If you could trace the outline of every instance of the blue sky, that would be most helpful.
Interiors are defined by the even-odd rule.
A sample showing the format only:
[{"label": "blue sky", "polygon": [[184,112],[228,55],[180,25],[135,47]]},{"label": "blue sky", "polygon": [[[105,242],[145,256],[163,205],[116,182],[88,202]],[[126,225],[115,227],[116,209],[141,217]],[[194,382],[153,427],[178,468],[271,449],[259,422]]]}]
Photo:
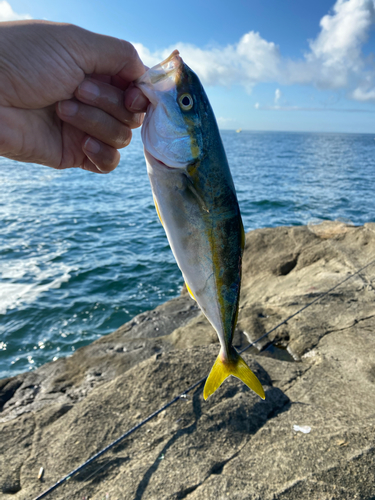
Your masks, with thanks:
[{"label": "blue sky", "polygon": [[151,65],[161,60],[174,48],[178,48],[184,60],[196,71],[205,87],[221,128],[228,129],[346,132],[375,132],[375,0],[300,1],[296,0],[192,0],[185,2],[162,0],[125,1],[103,0],[52,2],[48,0],[0,0],[0,20],[29,17],[76,24],[90,30],[126,39],[134,43],[145,63]]}]

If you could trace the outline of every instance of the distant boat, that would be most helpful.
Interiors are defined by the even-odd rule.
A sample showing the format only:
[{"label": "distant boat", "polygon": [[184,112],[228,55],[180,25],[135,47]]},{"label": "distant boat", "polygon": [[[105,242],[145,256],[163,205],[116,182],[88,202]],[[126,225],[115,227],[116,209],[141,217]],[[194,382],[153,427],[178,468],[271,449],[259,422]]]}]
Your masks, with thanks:
[{"label": "distant boat", "polygon": [[238,133],[242,132],[242,129],[240,128],[236,130],[236,133]]}]

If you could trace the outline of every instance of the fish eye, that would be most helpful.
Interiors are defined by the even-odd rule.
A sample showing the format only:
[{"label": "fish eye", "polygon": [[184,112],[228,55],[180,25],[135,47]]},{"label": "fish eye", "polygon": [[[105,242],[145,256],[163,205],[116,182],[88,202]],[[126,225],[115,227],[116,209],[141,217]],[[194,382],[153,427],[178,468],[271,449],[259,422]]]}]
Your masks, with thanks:
[{"label": "fish eye", "polygon": [[193,106],[193,100],[191,95],[187,93],[185,93],[181,95],[178,100],[180,106],[182,110],[186,111],[190,110]]}]

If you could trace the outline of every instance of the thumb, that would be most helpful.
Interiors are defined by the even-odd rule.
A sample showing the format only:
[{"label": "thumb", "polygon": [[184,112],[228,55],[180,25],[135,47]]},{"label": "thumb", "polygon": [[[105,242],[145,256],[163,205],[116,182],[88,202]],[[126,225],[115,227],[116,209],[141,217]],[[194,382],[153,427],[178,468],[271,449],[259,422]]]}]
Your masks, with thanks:
[{"label": "thumb", "polygon": [[87,75],[92,73],[109,75],[113,76],[118,75],[124,80],[130,82],[141,76],[147,69],[142,62],[134,46],[127,41],[108,36],[97,34],[72,25],[66,27],[73,31],[71,39],[73,44],[74,55],[72,54],[76,62]]}]

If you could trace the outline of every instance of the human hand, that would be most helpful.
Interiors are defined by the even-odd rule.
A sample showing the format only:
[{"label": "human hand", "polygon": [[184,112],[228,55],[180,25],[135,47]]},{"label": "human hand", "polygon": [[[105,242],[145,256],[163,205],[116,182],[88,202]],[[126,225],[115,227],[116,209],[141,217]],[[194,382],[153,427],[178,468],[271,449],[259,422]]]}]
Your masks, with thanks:
[{"label": "human hand", "polygon": [[92,33],[76,26],[39,21],[20,21],[0,24],[0,155],[19,161],[37,163],[60,169],[78,167],[98,173],[107,173],[116,167],[120,158],[118,149],[127,146],[131,139],[131,129],[141,126],[147,101],[139,89],[130,83],[143,74],[145,68],[133,46],[129,43],[118,39]]}]

